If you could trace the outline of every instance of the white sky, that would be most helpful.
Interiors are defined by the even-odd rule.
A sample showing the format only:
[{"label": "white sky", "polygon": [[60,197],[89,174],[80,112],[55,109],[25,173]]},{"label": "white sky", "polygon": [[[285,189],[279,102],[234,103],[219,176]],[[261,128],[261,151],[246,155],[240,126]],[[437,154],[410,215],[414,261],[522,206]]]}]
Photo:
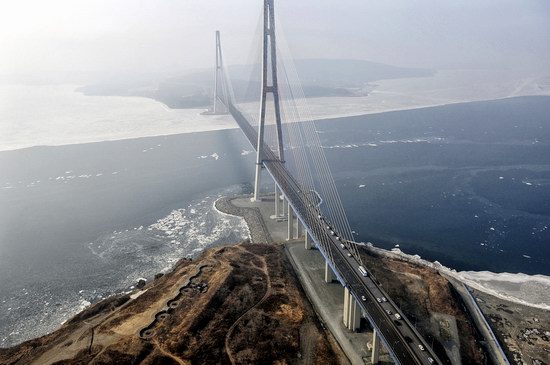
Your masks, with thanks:
[{"label": "white sky", "polygon": [[[230,63],[242,63],[246,60],[262,6],[262,0],[0,0],[0,76],[84,71],[139,72],[170,72],[208,66],[213,63],[213,34],[216,29],[221,29],[224,51]],[[357,58],[405,66],[433,68],[473,67],[512,68],[550,72],[550,0],[398,0],[386,1],[364,0],[275,0],[277,17],[283,26],[295,58]]]}]

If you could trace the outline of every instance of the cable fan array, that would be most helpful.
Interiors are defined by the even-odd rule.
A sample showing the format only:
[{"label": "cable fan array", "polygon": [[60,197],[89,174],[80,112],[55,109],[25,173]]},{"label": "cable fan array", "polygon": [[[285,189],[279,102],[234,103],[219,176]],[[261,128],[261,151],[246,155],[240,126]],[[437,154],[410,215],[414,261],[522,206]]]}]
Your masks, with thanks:
[{"label": "cable fan array", "polygon": [[[311,205],[315,205],[318,213],[317,219],[322,219],[326,229],[331,229],[362,266],[362,262],[342,203],[314,121],[310,113],[301,83],[279,22],[277,22],[277,68],[280,103],[282,118],[283,140],[285,155],[284,165],[299,186],[301,192]],[[222,63],[224,79],[222,82],[223,92],[227,95],[228,103],[235,107],[257,131],[257,116],[260,105],[261,85],[262,27],[261,17],[258,24],[253,45],[247,61],[248,80],[231,79],[226,65]],[[264,132],[264,144],[277,156],[277,134],[272,101],[268,102]],[[310,232],[315,237],[329,259],[333,262],[329,239],[321,232]],[[233,88],[232,82],[238,83],[237,93]],[[271,74],[267,79],[271,83]],[[241,71],[241,76],[247,72]]]}]

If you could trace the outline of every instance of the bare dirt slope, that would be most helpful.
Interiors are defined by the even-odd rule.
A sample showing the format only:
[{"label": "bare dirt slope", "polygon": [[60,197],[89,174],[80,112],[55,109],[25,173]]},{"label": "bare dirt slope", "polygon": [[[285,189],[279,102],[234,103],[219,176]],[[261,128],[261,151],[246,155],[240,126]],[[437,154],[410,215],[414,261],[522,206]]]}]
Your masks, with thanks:
[{"label": "bare dirt slope", "polygon": [[133,299],[128,296],[115,297],[98,303],[82,312],[54,333],[8,349],[0,349],[0,364],[241,364],[245,363],[294,364],[339,364],[347,361],[333,340],[321,327],[295,276],[280,245],[241,244],[208,250],[196,261],[181,261],[172,272],[156,279]]},{"label": "bare dirt slope", "polygon": [[479,343],[478,335],[467,312],[461,304],[461,299],[455,292],[451,284],[434,269],[429,268],[397,259],[384,256],[363,247],[360,252],[365,266],[388,294],[400,307],[403,312],[437,353],[438,357],[447,364],[486,364],[490,362]]}]

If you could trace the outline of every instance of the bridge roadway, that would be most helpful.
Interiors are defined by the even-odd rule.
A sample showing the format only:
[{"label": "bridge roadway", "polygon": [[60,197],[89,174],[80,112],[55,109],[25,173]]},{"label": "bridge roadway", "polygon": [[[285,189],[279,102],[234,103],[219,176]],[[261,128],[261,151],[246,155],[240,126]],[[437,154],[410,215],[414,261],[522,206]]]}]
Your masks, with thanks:
[{"label": "bridge roadway", "polygon": [[[342,247],[340,242],[331,234],[324,221],[320,217],[314,203],[308,201],[305,194],[301,194],[299,186],[284,165],[278,159],[271,149],[263,146],[264,165],[279,186],[298,216],[309,229],[311,234],[317,241],[325,244],[331,253],[336,270],[366,315],[379,332],[396,362],[406,365],[411,364],[432,364],[441,363],[424,340],[406,319],[397,307],[370,276],[365,277],[361,275],[358,269],[359,265],[355,258],[349,257],[347,249]],[[257,150],[257,132],[237,108],[231,104],[228,109],[253,147]],[[400,313],[402,319],[397,320],[394,313]],[[420,349],[419,345],[423,346],[424,350]],[[387,301],[382,301],[383,297]]]}]

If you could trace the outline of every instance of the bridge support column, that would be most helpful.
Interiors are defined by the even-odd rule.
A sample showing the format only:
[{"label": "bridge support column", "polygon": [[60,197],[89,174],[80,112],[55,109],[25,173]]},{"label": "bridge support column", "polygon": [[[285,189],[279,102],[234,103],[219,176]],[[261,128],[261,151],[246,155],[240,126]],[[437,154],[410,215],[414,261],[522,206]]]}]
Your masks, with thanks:
[{"label": "bridge support column", "polygon": [[358,304],[354,297],[350,294],[349,295],[348,322],[348,326],[346,327],[352,331],[354,331],[360,328],[360,324],[361,312]]},{"label": "bridge support column", "polygon": [[378,364],[379,362],[379,356],[380,340],[376,329],[373,330],[372,349],[371,360],[372,364]]},{"label": "bridge support column", "polygon": [[348,328],[349,320],[349,304],[350,296],[349,289],[346,287],[344,287],[344,299],[343,318],[343,323],[346,328]]},{"label": "bridge support column", "polygon": [[284,195],[282,195],[282,216],[283,218],[286,217],[287,213],[286,210],[287,212],[287,205],[286,200]]},{"label": "bridge support column", "polygon": [[326,261],[325,264],[325,282],[328,283],[332,283],[332,282],[334,279],[334,275],[332,269],[328,263],[328,261]]},{"label": "bridge support column", "polygon": [[311,249],[311,239],[308,232],[306,231],[305,230],[304,241],[305,245],[305,249],[307,250]]},{"label": "bridge support column", "polygon": [[293,214],[291,205],[288,202],[288,233],[287,240],[292,240],[293,238],[293,232],[294,228],[293,219]]},{"label": "bridge support column", "polygon": [[279,194],[279,190],[277,185],[275,185],[275,197],[274,201],[275,205],[275,219],[279,218],[279,207],[280,201]]},{"label": "bridge support column", "polygon": [[297,216],[296,223],[296,237],[298,240],[302,236],[303,230],[302,228],[303,226],[300,220]]},{"label": "bridge support column", "polygon": [[344,326],[352,331],[354,331],[360,328],[360,324],[361,312],[360,308],[357,302],[346,286],[344,289],[344,299],[343,318],[343,322]]},{"label": "bridge support column", "polygon": [[[259,157],[257,162],[256,165],[255,180],[254,197],[250,200],[255,201],[261,201],[260,193],[261,177],[262,167],[262,163]],[[258,157],[260,155],[258,151]]]}]

